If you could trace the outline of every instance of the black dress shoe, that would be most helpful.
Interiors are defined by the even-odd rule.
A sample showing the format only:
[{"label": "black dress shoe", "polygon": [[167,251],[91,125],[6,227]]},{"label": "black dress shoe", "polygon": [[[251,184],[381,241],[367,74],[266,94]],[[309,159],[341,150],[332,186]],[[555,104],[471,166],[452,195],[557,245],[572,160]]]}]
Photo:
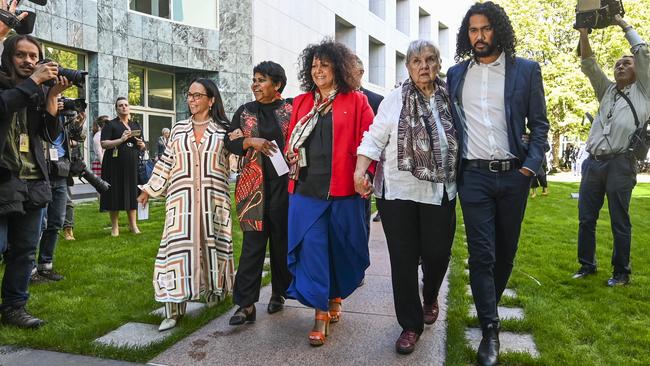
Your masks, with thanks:
[{"label": "black dress shoe", "polygon": [[484,327],[483,332],[483,337],[480,343],[477,354],[478,364],[482,366],[493,366],[498,364],[498,359],[500,346],[499,339],[499,330],[500,326],[498,322],[496,323],[491,323]]},{"label": "black dress shoe", "polygon": [[13,307],[8,307],[2,310],[2,318],[1,320],[3,324],[15,326],[21,328],[30,329],[34,329],[39,327],[43,325],[44,321],[33,316],[27,312],[24,305]]},{"label": "black dress shoe", "polygon": [[239,307],[238,309],[230,319],[229,324],[233,326],[237,325],[241,325],[247,322],[254,322],[256,319],[256,309],[254,305],[247,307]]},{"label": "black dress shoe", "polygon": [[608,279],[607,284],[610,287],[621,286],[629,284],[630,280],[629,278],[629,274],[625,273],[617,273],[613,274],[612,278]]},{"label": "black dress shoe", "polygon": [[587,266],[583,265],[572,277],[574,279],[580,279],[592,274],[595,274],[597,271],[595,267]]},{"label": "black dress shoe", "polygon": [[272,314],[280,311],[283,310],[285,301],[284,297],[280,295],[272,294],[267,307],[267,313]]}]

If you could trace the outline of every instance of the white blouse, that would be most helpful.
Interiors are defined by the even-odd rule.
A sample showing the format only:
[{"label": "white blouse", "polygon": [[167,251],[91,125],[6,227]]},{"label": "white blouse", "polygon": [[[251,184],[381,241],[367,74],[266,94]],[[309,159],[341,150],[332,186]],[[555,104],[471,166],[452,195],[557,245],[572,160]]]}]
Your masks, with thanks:
[{"label": "white blouse", "polygon": [[[357,150],[357,155],[363,155],[379,163],[377,171],[379,176],[374,178],[375,196],[389,200],[408,200],[428,204],[440,205],[446,189],[449,200],[455,199],[457,190],[455,182],[437,183],[418,179],[409,171],[399,171],[397,165],[397,142],[399,118],[402,107],[402,91],[401,87],[390,92],[380,105],[369,131],[365,132],[361,144]],[[430,106],[438,128],[443,158],[446,156],[448,145],[440,119],[434,104],[434,98],[431,98]]]}]

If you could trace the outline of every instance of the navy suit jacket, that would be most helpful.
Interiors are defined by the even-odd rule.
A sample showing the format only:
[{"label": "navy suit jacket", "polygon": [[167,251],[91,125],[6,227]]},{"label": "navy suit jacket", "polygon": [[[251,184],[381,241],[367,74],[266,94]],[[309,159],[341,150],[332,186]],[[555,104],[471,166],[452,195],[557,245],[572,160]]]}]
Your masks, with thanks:
[{"label": "navy suit jacket", "polygon": [[375,116],[377,115],[377,112],[380,104],[384,98],[383,96],[361,87],[360,90],[363,94],[365,94],[372,109]]},{"label": "navy suit jacket", "polygon": [[[534,172],[539,171],[546,152],[548,148],[547,135],[549,128],[549,124],[546,113],[546,106],[541,71],[538,63],[530,60],[517,57],[506,62],[505,86],[504,91],[505,111],[508,129],[509,150],[521,161],[523,167],[527,168]],[[459,137],[459,157],[463,156],[467,138],[462,121],[465,117],[462,102],[462,95],[464,80],[470,61],[468,60],[451,67],[447,74],[447,82],[453,106],[452,110],[453,120]],[[522,138],[526,134],[530,135],[527,143]]]}]

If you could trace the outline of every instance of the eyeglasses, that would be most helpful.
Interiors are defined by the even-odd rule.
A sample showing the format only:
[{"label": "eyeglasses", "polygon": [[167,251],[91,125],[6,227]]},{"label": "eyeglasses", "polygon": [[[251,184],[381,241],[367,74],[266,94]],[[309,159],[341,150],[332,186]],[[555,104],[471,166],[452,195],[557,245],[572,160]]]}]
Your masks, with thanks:
[{"label": "eyeglasses", "polygon": [[188,100],[198,100],[202,98],[203,96],[207,96],[207,94],[203,93],[189,93],[189,91],[186,95]]}]

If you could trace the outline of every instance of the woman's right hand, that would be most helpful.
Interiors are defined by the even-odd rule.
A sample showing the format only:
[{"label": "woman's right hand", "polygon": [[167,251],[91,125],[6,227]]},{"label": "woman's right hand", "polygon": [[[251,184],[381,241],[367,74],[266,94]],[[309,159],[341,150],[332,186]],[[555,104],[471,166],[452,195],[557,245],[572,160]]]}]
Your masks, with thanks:
[{"label": "woman's right hand", "polygon": [[145,191],[142,191],[140,195],[137,198],[137,202],[142,204],[144,207],[147,203],[149,198],[149,194]]}]

